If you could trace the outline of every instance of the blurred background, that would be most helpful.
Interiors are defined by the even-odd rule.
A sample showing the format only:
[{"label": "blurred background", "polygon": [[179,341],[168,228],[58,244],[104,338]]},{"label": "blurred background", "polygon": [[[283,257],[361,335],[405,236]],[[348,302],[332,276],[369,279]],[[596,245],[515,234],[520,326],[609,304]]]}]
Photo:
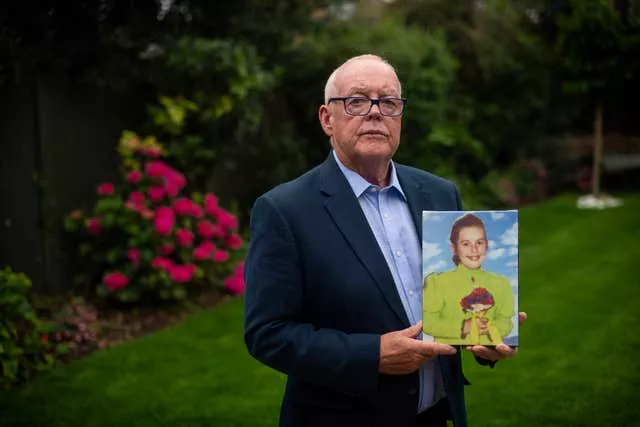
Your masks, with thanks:
[{"label": "blurred background", "polygon": [[565,191],[593,192],[593,150],[598,133],[602,140],[601,187],[609,191],[639,187],[633,176],[640,171],[640,107],[637,101],[640,85],[640,5],[632,0],[460,0],[282,0],[276,1],[140,0],[36,1],[4,2],[0,15],[0,139],[2,146],[0,181],[0,219],[0,262],[30,273],[37,288],[60,289],[69,274],[65,263],[61,218],[77,207],[92,202],[97,182],[115,177],[118,167],[117,142],[124,129],[156,138],[167,147],[169,162],[185,171],[191,190],[214,191],[225,203],[234,203],[244,224],[257,195],[325,160],[330,146],[316,119],[326,78],[346,57],[369,52],[385,56],[397,69],[408,103],[398,160],[452,179],[460,186],[467,208],[519,207]]},{"label": "blurred background", "polygon": [[[366,52],[384,56],[395,66],[408,101],[397,160],[456,181],[467,209],[520,209],[520,307],[531,316],[520,332],[521,359],[488,372],[468,361],[466,371],[474,386],[468,394],[471,425],[568,426],[639,425],[635,386],[640,380],[640,337],[630,332],[640,320],[636,293],[640,226],[640,0],[4,0],[0,6],[0,269],[0,386],[17,387],[0,395],[0,425],[49,426],[178,425],[275,426],[284,377],[250,359],[242,341],[242,262],[246,248],[250,208],[258,195],[322,162],[331,148],[316,118],[327,77],[346,59]],[[624,205],[604,211],[576,209],[581,196],[623,196]],[[112,347],[185,320],[181,325],[119,348]],[[82,358],[32,383],[37,373]],[[194,307],[215,309],[193,314]]]}]

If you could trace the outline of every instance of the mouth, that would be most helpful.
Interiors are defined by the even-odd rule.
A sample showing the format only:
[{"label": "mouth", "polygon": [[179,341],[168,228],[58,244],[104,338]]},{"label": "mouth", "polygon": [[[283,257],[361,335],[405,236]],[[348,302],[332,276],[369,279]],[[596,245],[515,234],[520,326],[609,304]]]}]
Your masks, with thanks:
[{"label": "mouth", "polygon": [[366,135],[370,135],[381,136],[386,137],[387,136],[385,132],[374,130],[372,130],[370,131],[361,132],[360,135],[361,136]]},{"label": "mouth", "polygon": [[469,259],[467,260],[474,261],[478,261],[480,260],[480,256],[469,256],[465,258]]}]

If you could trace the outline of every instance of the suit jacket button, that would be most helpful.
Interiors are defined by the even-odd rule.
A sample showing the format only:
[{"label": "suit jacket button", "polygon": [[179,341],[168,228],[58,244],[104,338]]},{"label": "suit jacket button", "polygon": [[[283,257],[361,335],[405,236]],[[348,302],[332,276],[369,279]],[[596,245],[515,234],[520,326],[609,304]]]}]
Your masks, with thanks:
[{"label": "suit jacket button", "polygon": [[412,388],[408,390],[408,394],[412,396],[413,396],[417,394],[417,390],[418,389]]}]

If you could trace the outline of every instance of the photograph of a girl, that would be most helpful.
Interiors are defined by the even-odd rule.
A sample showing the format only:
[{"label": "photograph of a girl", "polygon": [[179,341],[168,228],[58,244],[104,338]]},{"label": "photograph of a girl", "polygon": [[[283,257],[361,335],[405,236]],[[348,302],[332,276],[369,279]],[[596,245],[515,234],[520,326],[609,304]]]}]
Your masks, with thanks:
[{"label": "photograph of a girl", "polygon": [[[483,211],[474,213],[454,212],[423,212],[423,332],[434,341],[454,345],[476,345],[493,346],[503,343],[517,346],[517,261],[518,257],[517,230],[517,211]],[[488,236],[486,222],[495,235]],[[484,264],[491,264],[492,268],[486,268]]]}]

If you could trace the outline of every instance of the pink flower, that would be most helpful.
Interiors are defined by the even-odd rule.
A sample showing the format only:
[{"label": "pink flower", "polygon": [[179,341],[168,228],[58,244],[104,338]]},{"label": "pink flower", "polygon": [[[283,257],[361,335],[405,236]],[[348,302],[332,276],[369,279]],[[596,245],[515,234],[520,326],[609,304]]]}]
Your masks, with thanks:
[{"label": "pink flower", "polygon": [[145,202],[145,198],[144,193],[138,191],[136,192],[131,192],[128,199],[137,204],[142,204]]},{"label": "pink flower", "polygon": [[145,164],[145,172],[149,177],[154,178],[162,178],[166,177],[166,175],[172,171],[171,167],[161,161],[157,160],[155,161],[151,161]]},{"label": "pink flower", "polygon": [[173,208],[178,215],[185,216],[195,216],[194,213],[196,213],[195,209],[197,206],[193,201],[184,197],[182,197],[175,200],[173,204]]},{"label": "pink flower", "polygon": [[152,267],[156,269],[168,271],[173,265],[173,263],[171,259],[164,257],[158,257],[160,256],[153,258],[152,263]]},{"label": "pink flower", "polygon": [[234,276],[230,276],[225,279],[223,283],[224,288],[229,292],[233,294],[238,295],[243,293],[245,288],[244,279],[241,277]]},{"label": "pink flower", "polygon": [[205,212],[209,215],[213,217],[216,217],[219,209],[217,197],[212,194],[209,193],[204,196],[204,206]]},{"label": "pink flower", "polygon": [[211,259],[213,255],[214,250],[216,249],[215,244],[209,241],[200,243],[194,250],[193,255],[194,259],[201,261]]},{"label": "pink flower", "polygon": [[223,250],[215,250],[212,257],[215,262],[221,263],[227,261],[229,258],[229,253]]},{"label": "pink flower", "polygon": [[174,246],[173,244],[165,243],[159,248],[159,252],[164,255],[168,255],[172,254],[174,250]]},{"label": "pink flower", "polygon": [[176,238],[178,242],[181,246],[186,247],[191,246],[193,243],[194,237],[193,233],[188,230],[184,229],[180,229],[176,231]]},{"label": "pink flower", "polygon": [[148,220],[154,218],[155,214],[152,210],[144,208],[140,213],[143,218]]},{"label": "pink flower", "polygon": [[217,219],[220,225],[225,228],[231,230],[235,230],[238,226],[238,222],[236,217],[232,214],[220,208],[217,213]]},{"label": "pink flower", "polygon": [[99,218],[91,218],[87,220],[86,225],[90,233],[96,235],[100,233],[101,229],[101,223]]},{"label": "pink flower", "polygon": [[175,216],[173,211],[170,207],[162,206],[156,210],[154,221],[154,226],[157,234],[163,236],[169,236],[171,233],[175,224]]},{"label": "pink flower", "polygon": [[241,262],[238,262],[235,268],[233,275],[237,277],[244,277],[244,261],[239,261]]},{"label": "pink flower", "polygon": [[236,234],[232,234],[227,236],[225,240],[225,244],[231,249],[236,250],[241,248],[243,243],[243,242],[242,238],[238,235]]},{"label": "pink flower", "polygon": [[186,180],[184,176],[180,173],[171,169],[164,177],[165,179],[165,189],[167,193],[170,197],[174,197],[184,188],[186,184]]},{"label": "pink flower", "polygon": [[211,233],[213,238],[223,238],[226,234],[226,232],[224,228],[219,224],[214,224]]},{"label": "pink flower", "polygon": [[127,200],[124,204],[125,208],[132,211],[137,212],[139,209],[138,205],[137,205],[133,202],[129,200]]},{"label": "pink flower", "polygon": [[113,184],[106,182],[108,183],[104,183],[100,184],[97,188],[97,191],[98,195],[103,196],[110,196],[114,194],[115,189]]},{"label": "pink flower", "polygon": [[201,220],[203,221],[199,221],[196,225],[196,231],[199,236],[205,239],[211,239],[214,235],[214,226],[211,222],[206,220]]},{"label": "pink flower", "polygon": [[191,264],[187,265],[174,265],[170,267],[168,272],[172,280],[179,283],[186,283],[190,281],[195,273],[195,265]]},{"label": "pink flower", "polygon": [[136,184],[140,182],[143,176],[141,171],[139,170],[133,170],[127,174],[126,181],[132,184]]},{"label": "pink flower", "polygon": [[132,248],[127,250],[127,256],[132,263],[134,264],[138,264],[140,260],[141,253],[139,249],[137,248]]},{"label": "pink flower", "polygon": [[195,218],[202,218],[204,215],[202,207],[195,203],[194,203],[192,207],[192,216]]},{"label": "pink flower", "polygon": [[121,272],[113,272],[105,275],[103,281],[108,290],[113,291],[124,287],[129,284],[129,280],[127,276]]},{"label": "pink flower", "polygon": [[162,200],[165,194],[165,188],[159,185],[154,185],[156,186],[150,186],[147,191],[150,199],[155,202],[160,201]]}]

